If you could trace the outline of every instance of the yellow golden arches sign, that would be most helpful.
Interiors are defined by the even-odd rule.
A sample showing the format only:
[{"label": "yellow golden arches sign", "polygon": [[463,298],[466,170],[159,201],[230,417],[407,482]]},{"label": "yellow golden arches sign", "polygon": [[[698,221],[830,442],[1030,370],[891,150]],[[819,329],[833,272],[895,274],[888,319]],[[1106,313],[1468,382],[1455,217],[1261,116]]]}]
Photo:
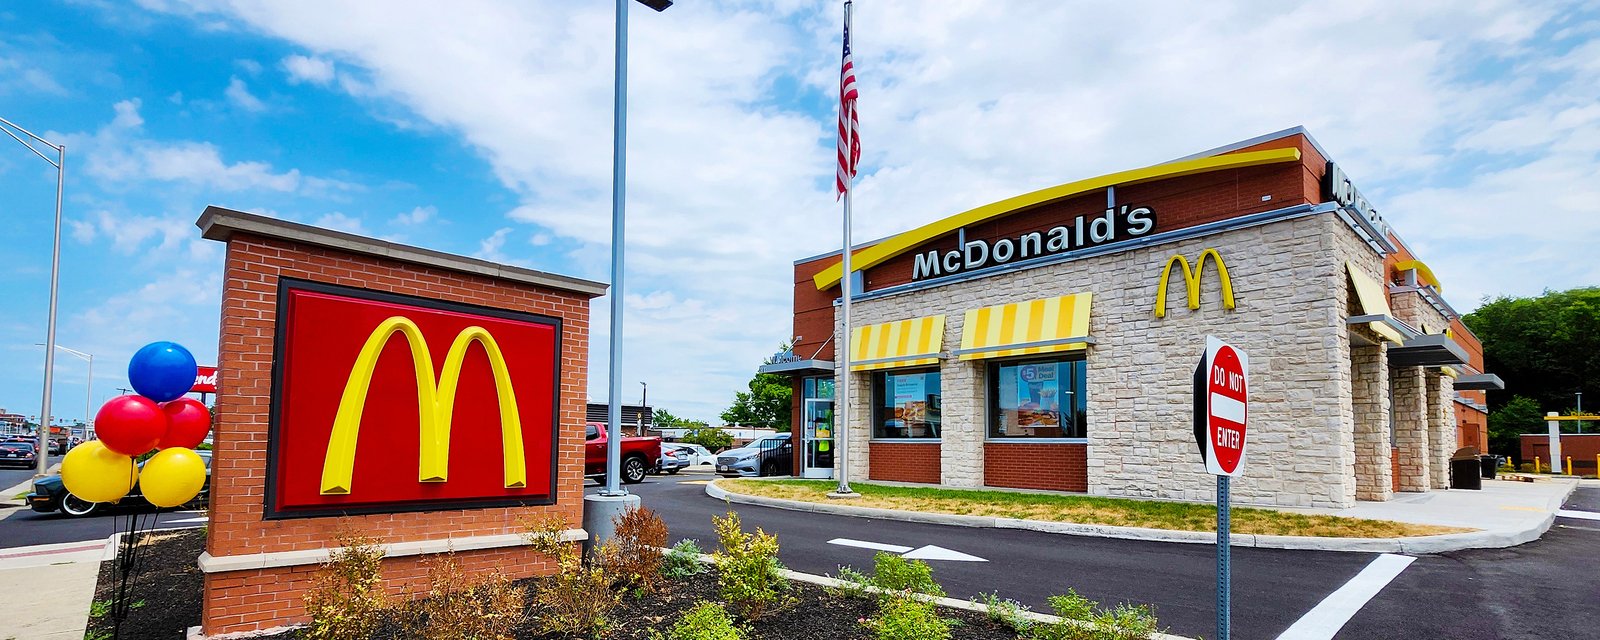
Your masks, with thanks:
[{"label": "yellow golden arches sign", "polygon": [[1224,309],[1235,309],[1235,300],[1228,270],[1219,253],[1213,248],[1207,248],[1199,254],[1192,270],[1187,259],[1182,254],[1174,255],[1168,259],[1159,279],[1154,312],[1155,317],[1164,318],[1167,308],[1167,290],[1174,263],[1181,266],[1186,287],[1188,307],[1193,310],[1200,309],[1201,279],[1208,257],[1215,262],[1219,277]]},{"label": "yellow golden arches sign", "polygon": [[320,492],[325,495],[343,495],[351,492],[355,452],[361,417],[372,377],[385,344],[397,332],[405,337],[412,359],[417,389],[420,432],[419,482],[443,482],[447,480],[451,422],[460,373],[468,349],[475,341],[485,349],[494,376],[501,420],[505,488],[526,487],[526,470],[521,425],[515,394],[500,347],[488,330],[478,326],[469,326],[458,333],[449,349],[439,378],[435,381],[433,364],[423,333],[414,322],[404,316],[393,316],[380,323],[369,335],[352,367],[337,409],[323,467]]}]

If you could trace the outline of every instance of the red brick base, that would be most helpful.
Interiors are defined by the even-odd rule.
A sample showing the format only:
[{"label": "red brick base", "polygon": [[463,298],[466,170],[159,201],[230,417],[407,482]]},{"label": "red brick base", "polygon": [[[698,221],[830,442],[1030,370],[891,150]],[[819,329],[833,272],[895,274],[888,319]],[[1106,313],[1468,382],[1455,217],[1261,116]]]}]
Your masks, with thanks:
[{"label": "red brick base", "polygon": [[990,442],[985,444],[984,453],[985,482],[986,486],[1080,492],[1087,492],[1087,445],[1079,443],[1060,443]]},{"label": "red brick base", "polygon": [[869,446],[869,479],[936,484],[941,482],[941,442],[900,443],[872,442]]}]

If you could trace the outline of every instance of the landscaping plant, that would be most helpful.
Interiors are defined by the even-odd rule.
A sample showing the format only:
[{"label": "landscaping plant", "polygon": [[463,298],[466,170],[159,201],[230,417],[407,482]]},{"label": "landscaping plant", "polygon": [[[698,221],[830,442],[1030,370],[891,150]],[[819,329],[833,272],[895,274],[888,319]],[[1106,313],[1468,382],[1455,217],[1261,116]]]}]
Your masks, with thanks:
[{"label": "landscaping plant", "polygon": [[514,628],[526,619],[526,589],[518,586],[498,571],[491,571],[478,576],[470,576],[462,570],[451,552],[429,560],[430,596],[419,603],[418,610],[412,621],[411,637],[474,640],[499,640],[511,637]]},{"label": "landscaping plant", "polygon": [[598,561],[585,564],[581,550],[575,543],[563,539],[567,524],[557,517],[533,524],[525,535],[535,551],[554,560],[558,568],[557,573],[540,581],[534,590],[533,601],[539,613],[536,618],[543,633],[584,637],[598,637],[604,635],[610,624],[608,616],[620,601],[620,593],[612,589],[612,577],[606,572],[606,558],[613,554],[611,545],[602,545],[595,550]]},{"label": "landscaping plant", "polygon": [[1047,601],[1061,621],[1053,623],[1039,623],[1034,625],[1028,637],[1032,640],[1146,640],[1159,631],[1155,617],[1148,607],[1135,605],[1120,605],[1113,609],[1097,611],[1097,604],[1069,589],[1067,594],[1050,596]]},{"label": "landscaping plant", "polygon": [[939,597],[943,597],[945,593],[940,585],[932,578],[930,565],[921,560],[910,560],[898,555],[880,551],[875,554],[873,584],[878,587],[887,591],[916,593]]},{"label": "landscaping plant", "polygon": [[329,559],[315,575],[312,586],[305,594],[306,611],[310,619],[304,635],[311,640],[366,640],[384,618],[387,602],[381,579],[381,561],[385,553],[374,538],[345,534],[338,538],[341,548],[334,550]]},{"label": "landscaping plant", "polygon": [[843,584],[830,589],[830,592],[839,597],[862,599],[866,598],[873,594],[874,583],[871,578],[848,566],[840,566],[838,578]]},{"label": "landscaping plant", "polygon": [[752,535],[743,531],[740,516],[731,510],[725,517],[713,517],[714,528],[722,549],[713,555],[719,574],[719,585],[722,598],[735,608],[741,618],[748,621],[758,620],[783,606],[789,586],[777,557],[779,545],[776,537],[758,528]]},{"label": "landscaping plant", "polygon": [[1003,599],[996,593],[980,593],[978,597],[973,599],[973,602],[983,604],[987,609],[987,615],[990,621],[1007,627],[1026,637],[1034,624],[1033,620],[1024,615],[1030,608],[1012,599]]},{"label": "landscaping plant", "polygon": [[655,589],[660,581],[664,556],[659,550],[667,544],[668,533],[667,524],[653,511],[640,505],[626,510],[614,519],[615,531],[609,542],[613,546],[606,558],[613,578],[630,586],[647,592]]},{"label": "landscaping plant", "polygon": [[693,539],[683,539],[664,554],[660,572],[664,576],[671,579],[682,579],[701,573],[705,568],[701,558],[702,551]]},{"label": "landscaping plant", "polygon": [[722,605],[717,603],[701,601],[670,629],[668,636],[669,640],[742,640],[743,635]]},{"label": "landscaping plant", "polygon": [[884,601],[877,615],[864,621],[863,625],[869,629],[877,640],[946,640],[951,637],[951,622],[939,616],[933,604],[900,594]]}]

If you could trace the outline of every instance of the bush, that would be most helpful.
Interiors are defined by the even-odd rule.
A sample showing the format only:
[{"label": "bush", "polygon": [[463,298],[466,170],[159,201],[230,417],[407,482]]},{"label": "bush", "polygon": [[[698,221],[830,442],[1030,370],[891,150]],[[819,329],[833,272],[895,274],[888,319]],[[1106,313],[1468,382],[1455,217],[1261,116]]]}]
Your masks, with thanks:
[{"label": "bush", "polygon": [[874,585],[887,591],[910,592],[942,597],[946,594],[941,587],[931,576],[931,567],[923,560],[908,560],[898,555],[879,551],[874,557],[875,573],[873,580]]},{"label": "bush", "polygon": [[873,594],[871,587],[875,586],[869,577],[848,566],[840,566],[838,578],[843,584],[830,589],[833,594],[842,597],[861,599],[866,598]]},{"label": "bush", "polygon": [[878,640],[947,640],[951,635],[951,622],[938,616],[934,604],[903,596],[888,599],[882,606],[878,615],[863,622]]},{"label": "bush", "polygon": [[998,593],[979,594],[972,602],[984,604],[987,609],[987,616],[991,622],[1002,625],[1024,635],[1028,633],[1034,625],[1034,621],[1024,615],[1030,608],[1014,600],[1000,598]]},{"label": "bush", "polygon": [[654,511],[641,506],[628,509],[614,519],[615,531],[609,543],[614,546],[609,555],[607,568],[616,580],[646,591],[653,591],[660,582],[662,564],[664,559],[660,549],[667,544],[668,528]]},{"label": "bush", "polygon": [[660,571],[663,576],[673,579],[681,579],[696,575],[704,571],[704,564],[701,558],[702,551],[693,539],[684,539],[675,545],[664,555]]},{"label": "bush", "polygon": [[670,629],[668,636],[669,640],[742,640],[743,636],[721,604],[701,601]]},{"label": "bush", "polygon": [[744,533],[738,513],[730,511],[725,517],[713,517],[713,524],[722,549],[713,555],[719,574],[719,585],[722,598],[735,608],[742,619],[751,621],[758,620],[786,604],[785,592],[790,587],[781,572],[783,568],[777,557],[779,545],[776,537],[759,529],[753,534]]},{"label": "bush", "polygon": [[567,524],[558,518],[551,518],[530,526],[525,535],[534,550],[555,560],[558,567],[558,573],[539,582],[534,592],[533,601],[539,612],[537,619],[542,633],[594,637],[603,636],[610,625],[608,615],[620,601],[620,595],[612,589],[612,578],[606,571],[605,559],[614,553],[612,545],[603,545],[595,550],[599,561],[585,565],[581,549],[574,543],[563,539]]},{"label": "bush", "polygon": [[313,584],[304,596],[309,622],[304,635],[311,640],[364,640],[375,630],[384,617],[387,601],[381,578],[381,561],[385,553],[374,538],[349,535],[342,535],[338,538],[341,548],[335,550],[313,579]]},{"label": "bush", "polygon": [[1096,611],[1097,604],[1069,590],[1067,594],[1050,596],[1047,601],[1061,621],[1049,624],[1040,623],[1034,625],[1031,637],[1035,640],[1146,640],[1159,631],[1156,619],[1149,607],[1138,605],[1120,605],[1113,609]]},{"label": "bush", "polygon": [[515,627],[526,619],[526,591],[497,571],[492,571],[480,577],[470,577],[463,572],[451,552],[429,560],[430,595],[418,605],[418,615],[412,619],[411,637],[484,640],[509,638]]}]

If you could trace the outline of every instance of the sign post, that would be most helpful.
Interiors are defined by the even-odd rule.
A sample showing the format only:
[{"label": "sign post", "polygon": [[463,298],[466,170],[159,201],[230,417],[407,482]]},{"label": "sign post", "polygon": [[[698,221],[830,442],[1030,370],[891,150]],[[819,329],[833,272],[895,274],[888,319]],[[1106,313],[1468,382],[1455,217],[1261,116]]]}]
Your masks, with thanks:
[{"label": "sign post", "polygon": [[1217,476],[1217,598],[1216,638],[1226,640],[1230,637],[1230,509],[1230,479],[1243,472],[1248,413],[1248,358],[1245,352],[1207,335],[1204,354],[1194,373],[1194,430],[1207,472]]}]

